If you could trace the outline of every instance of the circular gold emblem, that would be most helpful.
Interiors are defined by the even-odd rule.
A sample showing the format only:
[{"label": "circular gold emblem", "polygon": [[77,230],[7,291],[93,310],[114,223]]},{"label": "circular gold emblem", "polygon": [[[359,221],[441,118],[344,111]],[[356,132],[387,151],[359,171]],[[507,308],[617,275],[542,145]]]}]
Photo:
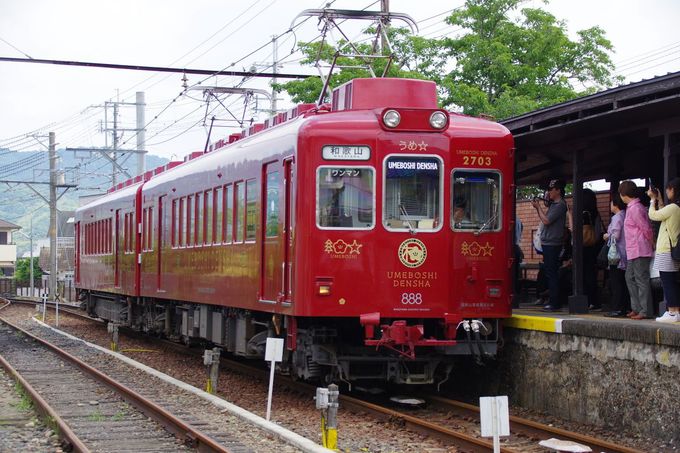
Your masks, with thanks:
[{"label": "circular gold emblem", "polygon": [[427,255],[427,250],[425,244],[420,240],[411,238],[402,242],[398,250],[398,255],[401,263],[410,268],[417,268],[425,262]]}]

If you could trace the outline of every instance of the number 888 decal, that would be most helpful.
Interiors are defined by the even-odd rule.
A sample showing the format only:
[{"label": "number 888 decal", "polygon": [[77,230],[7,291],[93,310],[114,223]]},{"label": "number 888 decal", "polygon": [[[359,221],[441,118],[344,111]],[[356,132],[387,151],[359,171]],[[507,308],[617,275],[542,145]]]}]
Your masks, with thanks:
[{"label": "number 888 decal", "polygon": [[418,305],[422,304],[423,301],[421,293],[402,293],[401,298],[401,303],[404,305]]}]

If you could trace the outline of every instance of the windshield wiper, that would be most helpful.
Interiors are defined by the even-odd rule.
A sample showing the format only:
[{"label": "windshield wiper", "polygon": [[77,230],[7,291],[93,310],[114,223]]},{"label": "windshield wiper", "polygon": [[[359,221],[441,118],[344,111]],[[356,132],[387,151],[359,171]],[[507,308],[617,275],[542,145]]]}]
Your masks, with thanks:
[{"label": "windshield wiper", "polygon": [[498,211],[496,211],[481,227],[475,234],[475,235],[479,235],[483,230],[493,222],[495,221],[498,216]]},{"label": "windshield wiper", "polygon": [[399,207],[402,214],[405,218],[406,221],[408,225],[409,231],[411,234],[415,234],[415,230],[410,220],[410,217],[403,204],[400,204]]}]

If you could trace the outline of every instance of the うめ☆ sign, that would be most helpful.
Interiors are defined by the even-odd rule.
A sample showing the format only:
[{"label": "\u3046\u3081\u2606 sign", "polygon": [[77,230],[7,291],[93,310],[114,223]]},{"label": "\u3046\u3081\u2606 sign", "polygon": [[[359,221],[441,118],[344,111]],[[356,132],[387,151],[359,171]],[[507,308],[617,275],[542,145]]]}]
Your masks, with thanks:
[{"label": "\u3046\u3081\u2606 sign", "polygon": [[398,250],[398,255],[402,264],[410,268],[417,268],[425,262],[427,255],[427,249],[424,243],[420,240],[411,238],[402,242]]}]

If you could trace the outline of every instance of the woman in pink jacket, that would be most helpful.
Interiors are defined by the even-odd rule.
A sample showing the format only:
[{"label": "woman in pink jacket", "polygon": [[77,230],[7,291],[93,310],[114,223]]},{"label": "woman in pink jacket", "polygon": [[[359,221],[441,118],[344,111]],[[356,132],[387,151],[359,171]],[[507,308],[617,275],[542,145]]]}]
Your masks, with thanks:
[{"label": "woman in pink jacket", "polygon": [[626,240],[626,248],[627,264],[625,275],[626,283],[629,290],[632,310],[628,315],[631,319],[643,319],[650,318],[653,314],[652,294],[649,269],[653,254],[653,234],[648,215],[648,211],[640,201],[638,188],[634,182],[628,180],[621,183],[618,190],[622,200],[626,205],[626,215],[624,223],[624,233]]}]

